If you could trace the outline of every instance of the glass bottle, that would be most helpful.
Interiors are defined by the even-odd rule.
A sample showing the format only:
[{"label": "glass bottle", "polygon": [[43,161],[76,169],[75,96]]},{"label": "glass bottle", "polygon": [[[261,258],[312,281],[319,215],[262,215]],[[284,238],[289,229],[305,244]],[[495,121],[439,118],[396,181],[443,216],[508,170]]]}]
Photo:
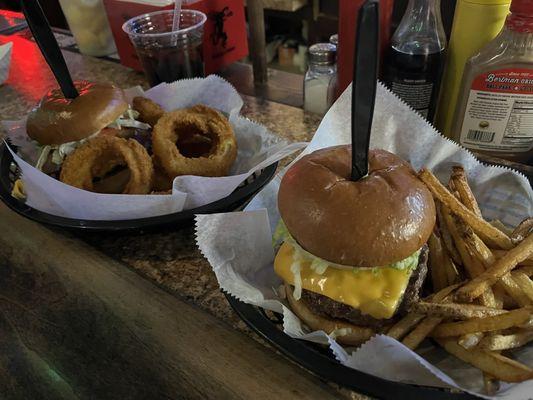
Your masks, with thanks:
[{"label": "glass bottle", "polygon": [[466,147],[479,152],[524,163],[532,164],[533,158],[533,0],[512,0],[510,12],[500,33],[467,62],[464,73],[453,123],[454,139]]},{"label": "glass bottle", "polygon": [[334,101],[334,88],[337,69],[335,64],[336,60],[336,46],[330,43],[319,43],[309,47],[309,54],[308,69],[305,75],[304,82],[304,110],[318,114],[324,115]]},{"label": "glass bottle", "polygon": [[387,52],[383,75],[385,83],[393,92],[430,121],[432,122],[436,106],[444,61],[444,53],[446,45],[446,38],[442,22],[440,10],[440,0],[410,0],[404,15],[391,40],[391,45]]}]

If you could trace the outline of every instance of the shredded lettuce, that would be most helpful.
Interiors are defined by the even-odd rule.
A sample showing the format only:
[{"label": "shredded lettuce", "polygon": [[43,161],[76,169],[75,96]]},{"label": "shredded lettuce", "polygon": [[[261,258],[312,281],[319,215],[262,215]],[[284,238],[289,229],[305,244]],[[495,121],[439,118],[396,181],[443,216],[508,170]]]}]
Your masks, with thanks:
[{"label": "shredded lettuce", "polygon": [[336,338],[349,335],[353,333],[353,329],[351,328],[337,328],[330,332],[329,335],[332,339],[336,339]]},{"label": "shredded lettuce", "polygon": [[36,169],[42,170],[43,167],[48,158],[48,157],[51,152],[51,162],[59,166],[63,163],[65,157],[72,153],[73,151],[84,143],[98,134],[100,132],[97,132],[81,140],[64,143],[60,145],[47,145],[43,146],[37,145],[43,149],[41,149],[39,158],[36,164]]},{"label": "shredded lettuce", "polygon": [[290,235],[285,224],[284,223],[282,219],[280,219],[279,222],[276,227],[275,231],[273,235],[272,240],[273,247],[275,247],[279,244],[280,244],[287,239]]},{"label": "shredded lettuce", "polygon": [[130,106],[126,112],[116,120],[108,126],[109,128],[122,129],[122,127],[128,127],[146,130],[151,129],[150,125],[136,120],[139,116],[139,111],[133,110]]},{"label": "shredded lettuce", "polygon": [[294,258],[307,260],[311,263],[311,267],[317,274],[322,274],[330,267],[341,269],[352,269],[355,273],[359,269],[372,269],[377,272],[381,268],[392,268],[400,270],[414,270],[418,264],[420,249],[415,252],[411,255],[404,259],[389,265],[366,267],[356,267],[333,263],[316,256],[303,249],[290,234],[284,222],[280,219],[273,236],[273,247],[274,247],[283,242],[287,242],[291,244],[295,250]]},{"label": "shredded lettuce", "polygon": [[294,276],[294,287],[293,296],[296,301],[300,300],[302,292],[302,286],[301,269],[300,262],[295,258],[290,268],[290,269]]}]

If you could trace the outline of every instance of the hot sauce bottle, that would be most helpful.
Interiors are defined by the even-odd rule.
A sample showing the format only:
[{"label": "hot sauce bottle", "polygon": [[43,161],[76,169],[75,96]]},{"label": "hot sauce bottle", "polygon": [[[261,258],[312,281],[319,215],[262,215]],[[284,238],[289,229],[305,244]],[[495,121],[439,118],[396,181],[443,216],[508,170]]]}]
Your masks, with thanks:
[{"label": "hot sauce bottle", "polygon": [[452,128],[453,138],[467,148],[494,156],[530,164],[533,160],[533,0],[513,0],[508,17],[501,32],[475,55],[468,60],[464,73]]}]

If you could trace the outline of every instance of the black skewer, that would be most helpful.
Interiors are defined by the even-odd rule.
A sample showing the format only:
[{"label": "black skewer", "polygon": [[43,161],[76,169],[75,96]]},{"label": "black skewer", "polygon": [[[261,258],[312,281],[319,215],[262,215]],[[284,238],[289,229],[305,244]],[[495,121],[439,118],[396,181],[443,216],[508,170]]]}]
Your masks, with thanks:
[{"label": "black skewer", "polygon": [[29,27],[44,57],[51,69],[66,99],[67,98],[75,98],[80,95],[76,89],[60,49],[46,17],[38,1],[36,0],[21,0],[22,9]]},{"label": "black skewer", "polygon": [[377,0],[367,0],[359,10],[355,46],[352,92],[352,162],[351,180],[356,181],[368,175],[368,156],[369,144],[375,100],[378,64],[379,36],[379,4]]}]

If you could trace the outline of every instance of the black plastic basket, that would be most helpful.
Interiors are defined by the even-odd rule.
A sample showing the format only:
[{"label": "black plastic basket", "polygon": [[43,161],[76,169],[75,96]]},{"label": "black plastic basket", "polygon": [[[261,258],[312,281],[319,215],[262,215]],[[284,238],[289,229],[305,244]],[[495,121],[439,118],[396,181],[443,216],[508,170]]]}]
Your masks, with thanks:
[{"label": "black plastic basket", "polygon": [[274,347],[295,362],[325,381],[333,382],[341,386],[369,396],[381,399],[406,400],[418,399],[447,400],[457,400],[480,399],[473,395],[459,391],[452,391],[445,389],[395,382],[380,378],[345,366],[338,362],[327,347],[301,340],[294,339],[284,333],[282,329],[282,315],[270,312],[266,312],[260,308],[243,302],[226,293],[227,300],[235,311],[246,324]]},{"label": "black plastic basket", "polygon": [[14,162],[13,157],[3,142],[0,146],[0,197],[5,204],[18,213],[28,218],[41,223],[74,230],[93,231],[147,231],[157,228],[177,228],[192,225],[195,214],[205,214],[236,210],[242,207],[263,187],[272,179],[275,174],[278,163],[275,163],[252,175],[227,197],[203,206],[175,213],[159,216],[146,218],[110,221],[100,220],[83,220],[56,216],[35,209],[27,205],[22,201],[11,196],[12,187],[19,173],[18,168]]}]

